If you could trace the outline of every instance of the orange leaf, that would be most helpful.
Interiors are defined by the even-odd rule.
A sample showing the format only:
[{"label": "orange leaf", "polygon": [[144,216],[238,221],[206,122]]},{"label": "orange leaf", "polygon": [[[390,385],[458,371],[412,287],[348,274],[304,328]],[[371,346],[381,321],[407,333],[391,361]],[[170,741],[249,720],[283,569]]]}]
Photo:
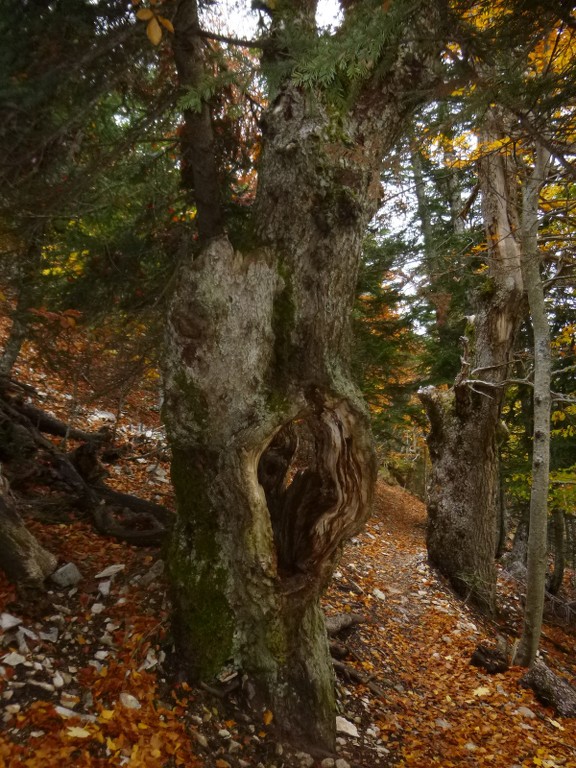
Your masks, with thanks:
[{"label": "orange leaf", "polygon": [[136,17],[140,20],[145,21],[147,21],[153,18],[154,16],[153,12],[149,9],[141,8],[143,9],[139,9],[136,13]]},{"label": "orange leaf", "polygon": [[265,710],[263,714],[263,721],[266,726],[267,726],[272,722],[273,718],[273,713],[269,710]]},{"label": "orange leaf", "polygon": [[160,15],[157,16],[158,20],[162,26],[164,26],[170,33],[174,33],[174,28],[172,22],[168,19]]},{"label": "orange leaf", "polygon": [[154,16],[148,23],[146,31],[148,38],[153,45],[158,45],[162,38],[162,30],[158,21]]}]

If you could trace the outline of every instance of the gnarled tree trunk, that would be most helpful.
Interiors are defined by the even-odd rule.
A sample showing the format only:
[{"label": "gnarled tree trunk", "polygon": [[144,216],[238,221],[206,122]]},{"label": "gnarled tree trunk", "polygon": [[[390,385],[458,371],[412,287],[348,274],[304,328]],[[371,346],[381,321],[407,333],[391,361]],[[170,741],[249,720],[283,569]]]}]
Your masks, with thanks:
[{"label": "gnarled tree trunk", "polygon": [[5,482],[0,473],[0,566],[12,582],[20,586],[26,586],[39,587],[46,578],[55,570],[57,562],[56,557],[44,548],[27,528],[13,503]]},{"label": "gnarled tree trunk", "polygon": [[[359,530],[369,511],[376,469],[367,413],[348,371],[349,315],[353,304],[362,234],[378,203],[380,162],[414,105],[414,76],[424,85],[428,76],[427,55],[415,42],[423,28],[429,41],[429,8],[407,17],[407,28],[397,30],[394,64],[359,90],[343,122],[326,105],[323,94],[306,92],[286,79],[265,115],[257,199],[252,212],[252,244],[235,250],[212,206],[220,205],[215,187],[199,230],[203,241],[198,256],[184,267],[170,310],[167,334],[164,415],[173,452],[172,475],[178,503],[178,518],[167,559],[173,589],[175,638],[181,662],[196,678],[209,679],[231,666],[244,678],[246,692],[273,711],[277,725],[292,739],[332,748],[335,736],[334,680],[319,597],[330,577],[343,541]],[[313,31],[314,3],[302,1],[283,11],[282,24],[304,23]],[[210,147],[210,122],[197,113],[189,139]],[[191,0],[182,0],[179,11],[189,10],[188,34],[197,33]],[[182,65],[178,71],[192,83],[199,69]],[[198,180],[207,168],[206,157],[198,152]],[[195,152],[187,153],[194,167]]]},{"label": "gnarled tree trunk", "polygon": [[[487,268],[476,296],[475,315],[463,340],[462,368],[451,390],[441,391],[429,386],[419,393],[430,421],[428,441],[432,465],[429,487],[427,544],[430,560],[449,580],[458,592],[489,612],[494,611],[496,579],[495,562],[500,502],[498,446],[503,437],[500,415],[514,342],[522,314],[523,290],[521,267],[521,248],[517,233],[519,224],[514,170],[504,148],[486,153],[480,162],[479,177],[487,242]],[[494,109],[487,115],[481,141],[486,146],[502,137],[500,119]]]}]

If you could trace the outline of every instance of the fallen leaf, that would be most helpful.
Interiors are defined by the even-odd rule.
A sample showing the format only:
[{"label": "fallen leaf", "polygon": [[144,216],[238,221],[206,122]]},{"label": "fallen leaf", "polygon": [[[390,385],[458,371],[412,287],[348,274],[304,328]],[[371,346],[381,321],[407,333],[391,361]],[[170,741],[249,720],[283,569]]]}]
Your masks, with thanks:
[{"label": "fallen leaf", "polygon": [[269,710],[265,710],[263,714],[263,721],[266,726],[267,726],[272,722],[273,718],[273,713]]}]

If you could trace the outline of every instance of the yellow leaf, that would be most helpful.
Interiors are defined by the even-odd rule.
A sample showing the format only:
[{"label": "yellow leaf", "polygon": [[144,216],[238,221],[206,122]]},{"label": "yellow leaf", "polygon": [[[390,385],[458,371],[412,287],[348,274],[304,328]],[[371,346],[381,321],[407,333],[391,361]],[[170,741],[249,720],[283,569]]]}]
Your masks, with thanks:
[{"label": "yellow leaf", "polygon": [[172,22],[168,19],[160,15],[157,16],[158,20],[162,26],[164,26],[170,33],[174,33],[174,28]]},{"label": "yellow leaf", "polygon": [[263,721],[266,726],[267,726],[272,722],[273,718],[273,713],[269,710],[265,710],[263,714]]},{"label": "yellow leaf", "polygon": [[145,21],[147,21],[153,18],[154,16],[153,12],[149,9],[141,8],[143,9],[139,9],[136,13],[136,17],[140,20]]},{"label": "yellow leaf", "polygon": [[548,718],[549,722],[556,728],[562,731],[565,730],[564,728],[558,721]]},{"label": "yellow leaf", "polygon": [[154,16],[148,23],[146,31],[148,38],[153,45],[158,45],[162,38],[162,30],[158,21]]},{"label": "yellow leaf", "polygon": [[484,696],[489,695],[491,691],[488,687],[484,686],[480,686],[473,691],[473,695],[476,696],[480,697]]},{"label": "yellow leaf", "polygon": [[67,727],[67,735],[72,738],[87,738],[91,735],[89,731],[83,728],[75,726]]},{"label": "yellow leaf", "polygon": [[114,716],[116,711],[112,710],[106,710],[106,709],[101,711],[100,715],[101,719],[106,720],[111,720]]}]

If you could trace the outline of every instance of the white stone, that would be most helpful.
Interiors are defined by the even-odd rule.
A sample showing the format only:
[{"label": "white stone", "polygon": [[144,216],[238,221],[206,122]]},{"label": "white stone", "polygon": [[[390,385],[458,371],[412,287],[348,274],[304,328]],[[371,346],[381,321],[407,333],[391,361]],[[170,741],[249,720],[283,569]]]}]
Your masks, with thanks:
[{"label": "white stone", "polygon": [[11,652],[3,657],[2,661],[9,666],[17,666],[24,663],[26,661],[25,657],[15,652]]},{"label": "white stone", "polygon": [[62,588],[74,586],[80,582],[82,578],[82,574],[81,573],[75,564],[70,562],[62,566],[53,573],[50,578],[56,585]]},{"label": "white stone", "polygon": [[299,761],[301,766],[304,768],[311,768],[314,764],[315,760],[310,754],[302,752],[298,752],[295,756]]},{"label": "white stone", "polygon": [[377,588],[372,591],[373,596],[382,601],[386,600],[386,594],[379,589]]},{"label": "white stone", "polygon": [[0,629],[4,631],[8,630],[20,624],[22,620],[8,613],[0,613]]},{"label": "white stone", "polygon": [[107,578],[115,575],[125,569],[125,564],[115,564],[107,567],[103,570],[97,574],[93,577],[99,579],[102,578]]},{"label": "white stone", "polygon": [[202,747],[206,749],[209,747],[208,741],[205,735],[197,731],[193,731],[193,735],[198,744]]},{"label": "white stone", "polygon": [[57,627],[51,627],[47,632],[42,631],[38,633],[41,640],[52,642],[57,642],[59,636],[59,632]]},{"label": "white stone", "polygon": [[54,710],[58,714],[64,719],[71,718],[77,718],[81,720],[91,722],[95,722],[97,718],[93,715],[89,715],[80,713],[68,708],[59,705],[55,705]]},{"label": "white stone", "polygon": [[338,733],[343,733],[354,738],[358,738],[359,735],[358,730],[355,724],[340,716],[336,716],[336,729]]},{"label": "white stone", "polygon": [[534,712],[528,708],[524,706],[521,706],[513,713],[530,718],[535,718],[536,716]]},{"label": "white stone", "polygon": [[164,571],[164,564],[163,560],[159,559],[153,563],[148,572],[141,577],[141,582],[144,586],[148,586],[162,575]]},{"label": "white stone", "polygon": [[137,698],[131,694],[125,692],[121,692],[119,697],[121,702],[123,706],[129,709],[140,709],[141,705]]}]

